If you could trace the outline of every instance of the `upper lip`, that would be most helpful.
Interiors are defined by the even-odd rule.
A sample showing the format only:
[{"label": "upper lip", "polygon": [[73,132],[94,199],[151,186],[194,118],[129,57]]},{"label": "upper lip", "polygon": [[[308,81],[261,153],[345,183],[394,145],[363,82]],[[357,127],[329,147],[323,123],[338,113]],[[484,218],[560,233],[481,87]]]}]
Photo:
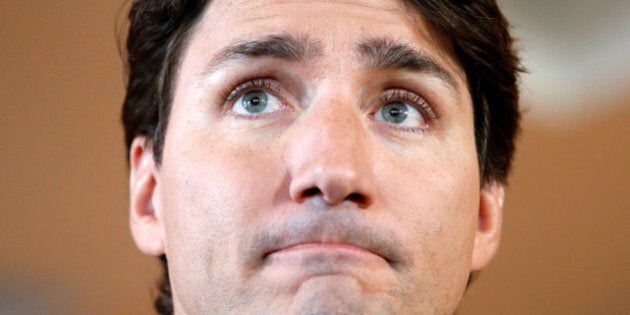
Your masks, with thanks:
[{"label": "upper lip", "polygon": [[386,226],[381,226],[352,211],[333,211],[313,212],[305,211],[269,226],[262,226],[254,232],[253,237],[243,249],[245,254],[251,259],[258,260],[267,258],[270,254],[304,244],[340,244],[352,246],[368,251],[382,258],[391,265],[402,261],[404,247],[394,232]]}]

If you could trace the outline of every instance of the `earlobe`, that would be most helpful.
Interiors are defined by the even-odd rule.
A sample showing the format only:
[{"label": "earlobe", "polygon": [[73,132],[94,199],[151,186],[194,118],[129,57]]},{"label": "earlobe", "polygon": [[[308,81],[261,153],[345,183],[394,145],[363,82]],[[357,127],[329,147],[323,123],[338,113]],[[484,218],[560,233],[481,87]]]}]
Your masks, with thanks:
[{"label": "earlobe", "polygon": [[505,194],[504,184],[494,181],[485,184],[481,189],[478,218],[478,224],[475,239],[471,270],[475,271],[479,270],[486,266],[496,252],[500,241],[502,221],[503,205]]},{"label": "earlobe", "polygon": [[144,136],[138,136],[133,140],[130,150],[130,226],[132,234],[136,244],[140,250],[146,254],[158,256],[164,253],[164,237],[160,213],[155,201],[157,184],[156,175],[157,171],[152,149],[148,138]]}]

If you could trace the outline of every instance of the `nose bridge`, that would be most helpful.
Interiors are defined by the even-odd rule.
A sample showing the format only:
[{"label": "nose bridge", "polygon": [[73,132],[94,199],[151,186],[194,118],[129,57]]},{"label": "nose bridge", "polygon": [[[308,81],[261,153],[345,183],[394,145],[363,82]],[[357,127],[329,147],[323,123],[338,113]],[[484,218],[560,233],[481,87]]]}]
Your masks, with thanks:
[{"label": "nose bridge", "polygon": [[361,137],[362,129],[360,118],[354,104],[350,104],[351,100],[345,100],[327,98],[319,102],[318,106],[313,108],[310,119],[313,125],[309,126],[313,134],[315,142],[315,149],[322,152],[313,158],[320,159],[319,163],[327,163],[330,168],[335,165],[348,167],[355,162],[357,152],[361,150],[361,146],[364,139]]},{"label": "nose bridge", "polygon": [[364,205],[371,200],[371,194],[369,186],[370,169],[369,165],[365,131],[360,113],[357,109],[353,96],[336,89],[317,99],[307,108],[296,127],[297,135],[291,137],[291,143],[287,152],[288,167],[291,175],[290,194],[295,201],[299,201],[319,193],[328,203],[333,204],[349,199]]}]

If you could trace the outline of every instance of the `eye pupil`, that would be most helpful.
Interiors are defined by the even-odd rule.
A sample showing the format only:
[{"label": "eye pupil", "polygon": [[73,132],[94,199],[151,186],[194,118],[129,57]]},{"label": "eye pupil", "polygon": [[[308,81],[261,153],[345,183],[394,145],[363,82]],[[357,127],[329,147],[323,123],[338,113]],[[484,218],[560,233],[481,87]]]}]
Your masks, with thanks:
[{"label": "eye pupil", "polygon": [[252,113],[259,113],[263,111],[267,107],[268,99],[267,94],[262,91],[251,91],[246,93],[243,97],[243,107],[247,112]]},{"label": "eye pupil", "polygon": [[401,123],[405,121],[408,115],[407,110],[407,106],[403,103],[397,102],[389,103],[382,107],[381,112],[383,119],[387,122],[395,123],[397,124]]}]

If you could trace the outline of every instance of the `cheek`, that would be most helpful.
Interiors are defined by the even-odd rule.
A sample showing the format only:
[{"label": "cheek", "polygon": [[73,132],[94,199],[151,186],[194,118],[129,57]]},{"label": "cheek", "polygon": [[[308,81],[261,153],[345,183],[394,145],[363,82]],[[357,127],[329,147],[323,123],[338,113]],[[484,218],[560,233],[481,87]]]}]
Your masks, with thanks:
[{"label": "cheek", "polygon": [[[189,299],[190,305],[203,300],[221,301],[221,292],[237,292],[243,280],[239,252],[239,243],[249,235],[248,227],[254,226],[276,197],[283,178],[279,164],[272,148],[243,145],[243,139],[233,137],[226,141],[226,136],[217,132],[203,131],[198,128],[192,132],[170,133],[167,139],[171,143],[166,143],[159,178],[159,197],[164,226],[165,242],[173,288],[181,299]],[[224,289],[215,291],[210,290],[207,283],[212,283]]]},{"label": "cheek", "polygon": [[[388,209],[393,214],[386,214],[379,220],[391,220],[393,226],[399,227],[398,232],[411,255],[408,278],[414,280],[409,284],[408,291],[432,296],[432,300],[447,302],[459,298],[463,292],[470,269],[479,202],[479,185],[476,159],[470,157],[470,151],[475,151],[459,145],[459,150],[450,150],[441,146],[438,151],[423,150],[406,154],[398,154],[382,163],[374,171],[379,174],[387,174],[388,176],[379,175],[381,192],[385,198],[381,198],[384,209]],[[398,167],[391,167],[393,161],[397,162]]]},{"label": "cheek", "polygon": [[380,189],[384,196],[383,200],[385,209],[396,209],[398,223],[405,228],[409,244],[415,244],[418,255],[417,261],[431,263],[426,257],[431,257],[440,260],[442,264],[451,264],[450,260],[459,257],[456,261],[461,261],[461,257],[469,257],[468,253],[462,256],[462,252],[471,252],[476,226],[479,201],[479,185],[477,164],[474,146],[461,143],[446,145],[442,143],[433,150],[430,145],[419,150],[404,152],[390,156],[375,169],[375,173],[389,176],[379,176],[381,182]]},{"label": "cheek", "polygon": [[[237,260],[238,240],[243,239],[247,232],[246,227],[254,225],[257,219],[272,203],[282,182],[283,176],[273,148],[259,146],[249,143],[245,146],[242,139],[233,135],[227,142],[226,136],[215,129],[211,132],[198,129],[191,132],[175,132],[168,135],[160,171],[160,195],[166,239],[166,252],[175,259],[182,258],[181,265],[190,275],[208,273],[208,277],[213,277],[217,274],[216,269],[226,268]],[[219,260],[213,260],[213,257],[223,257]]]},{"label": "cheek", "polygon": [[256,214],[273,202],[282,180],[282,171],[272,148],[243,143],[233,137],[230,142],[220,139],[223,135],[197,132],[188,136],[186,140],[174,139],[178,144],[173,152],[165,150],[161,173],[164,192],[165,209],[177,209],[176,212],[165,213],[167,221],[173,221],[186,226],[174,227],[173,231],[196,229],[220,228],[222,233],[238,233],[230,230],[248,223]]}]

